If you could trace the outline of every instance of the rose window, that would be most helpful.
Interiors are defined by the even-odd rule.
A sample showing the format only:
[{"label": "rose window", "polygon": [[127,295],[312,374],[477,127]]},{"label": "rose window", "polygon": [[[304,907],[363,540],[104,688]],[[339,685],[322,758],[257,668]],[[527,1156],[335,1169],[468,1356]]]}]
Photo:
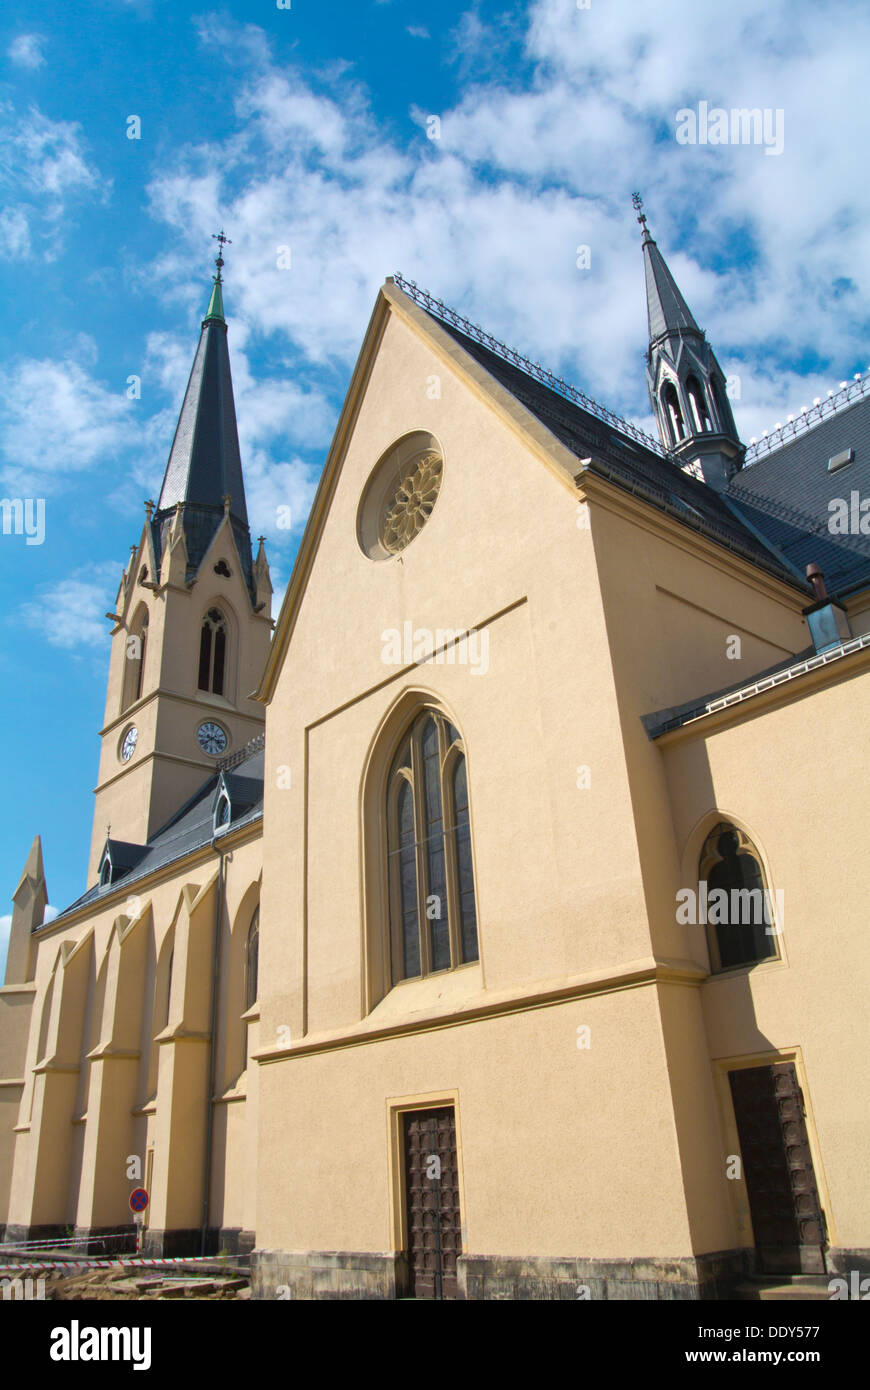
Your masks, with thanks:
[{"label": "rose window", "polygon": [[380,541],[385,550],[394,554],[403,550],[414,538],[426,523],[437,499],[442,477],[442,460],[437,451],[429,449],[405,462],[397,483],[388,493],[383,504],[380,522]]}]

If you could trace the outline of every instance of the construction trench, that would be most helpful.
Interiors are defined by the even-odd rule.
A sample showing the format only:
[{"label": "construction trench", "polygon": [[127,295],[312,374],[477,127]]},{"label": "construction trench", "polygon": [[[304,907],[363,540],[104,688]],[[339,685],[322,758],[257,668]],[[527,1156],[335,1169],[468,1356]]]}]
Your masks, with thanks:
[{"label": "construction trench", "polygon": [[52,1246],[46,1242],[25,1246],[0,1246],[0,1301],[149,1301],[187,1299],[214,1301],[250,1299],[250,1283],[247,1257],[240,1256],[197,1258],[151,1259],[127,1253],[111,1256],[102,1251],[92,1256],[69,1247],[74,1242]]}]

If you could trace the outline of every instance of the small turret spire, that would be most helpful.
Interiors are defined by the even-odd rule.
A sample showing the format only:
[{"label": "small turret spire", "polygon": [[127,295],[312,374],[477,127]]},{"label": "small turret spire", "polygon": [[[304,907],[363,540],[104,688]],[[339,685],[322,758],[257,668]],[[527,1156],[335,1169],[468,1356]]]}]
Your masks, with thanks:
[{"label": "small turret spire", "polygon": [[631,199],[641,228],[649,331],[647,366],[648,388],[663,444],[680,458],[684,465],[699,466],[706,483],[722,491],[735,471],[742,465],[743,452],[727,396],[725,377],[705,335],[696,322],[648,228],[641,195],[635,191]]}]

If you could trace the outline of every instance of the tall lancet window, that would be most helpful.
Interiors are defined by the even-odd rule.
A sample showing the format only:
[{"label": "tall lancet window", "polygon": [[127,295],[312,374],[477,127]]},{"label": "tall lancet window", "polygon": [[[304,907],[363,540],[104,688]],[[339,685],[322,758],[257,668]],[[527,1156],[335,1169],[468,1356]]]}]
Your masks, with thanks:
[{"label": "tall lancet window", "polygon": [[676,388],[673,382],[667,382],[662,391],[662,400],[672,443],[675,444],[685,437],[686,433],[685,423]]},{"label": "tall lancet window", "polygon": [[253,914],[248,934],[246,950],[246,982],[245,1005],[246,1010],[252,1008],[258,997],[258,950],[259,928],[259,906]]},{"label": "tall lancet window", "polygon": [[687,377],[686,386],[693,419],[692,423],[695,432],[699,433],[708,432],[712,428],[707,404],[702,387],[694,374]]},{"label": "tall lancet window", "polygon": [[416,719],[403,740],[390,772],[387,791],[389,912],[391,970],[393,982],[455,968],[478,959],[477,923],[464,744],[457,730],[438,712],[426,709]]},{"label": "tall lancet window", "polygon": [[227,626],[225,616],[216,608],[211,608],[206,614],[202,624],[199,659],[198,685],[199,689],[220,695],[224,695],[227,642]]},{"label": "tall lancet window", "polygon": [[125,661],[122,708],[125,709],[139,699],[142,693],[146,647],[148,630],[148,610],[141,610],[132,623],[125,640]]}]

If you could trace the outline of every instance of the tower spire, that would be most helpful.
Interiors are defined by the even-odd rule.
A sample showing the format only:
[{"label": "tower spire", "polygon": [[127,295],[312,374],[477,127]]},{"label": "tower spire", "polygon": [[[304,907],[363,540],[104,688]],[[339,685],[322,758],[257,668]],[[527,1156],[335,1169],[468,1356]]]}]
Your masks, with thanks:
[{"label": "tower spire", "polygon": [[189,578],[193,577],[228,509],[245,577],[253,599],[255,589],[252,556],[236,418],[222,292],[223,249],[231,241],[222,230],[212,236],[219,243],[211,294],[171,449],[153,522],[155,549],[159,563],[177,507],[182,504],[182,520],[189,561]]},{"label": "tower spire", "polygon": [[663,444],[688,464],[698,465],[707,484],[722,491],[735,471],[742,465],[743,452],[727,396],[725,377],[702,329],[697,324],[650,232],[640,193],[634,192],[632,202],[641,228],[649,333],[647,361],[648,390]]}]

